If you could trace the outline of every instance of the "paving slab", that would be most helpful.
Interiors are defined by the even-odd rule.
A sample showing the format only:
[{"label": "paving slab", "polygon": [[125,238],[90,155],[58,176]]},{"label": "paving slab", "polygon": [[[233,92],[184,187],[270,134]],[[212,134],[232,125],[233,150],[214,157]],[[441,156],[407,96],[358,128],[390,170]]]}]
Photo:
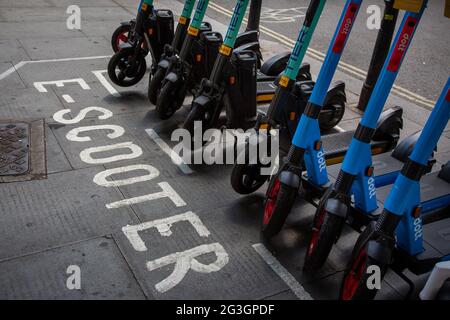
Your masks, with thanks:
[{"label": "paving slab", "polygon": [[[157,299],[261,299],[285,290],[287,287],[264,261],[251,246],[254,241],[258,241],[258,232],[247,233],[242,231],[242,225],[229,225],[226,214],[220,210],[211,211],[208,217],[202,215],[201,219],[204,225],[210,232],[212,236],[200,237],[193,227],[186,222],[173,223],[171,227],[171,234],[169,238],[160,236],[155,228],[140,232],[140,236],[146,244],[148,251],[138,252],[131,247],[127,238],[118,239],[119,245],[130,263],[140,282],[145,284],[145,288]],[[197,246],[218,243],[227,251],[228,263],[218,272],[203,274],[191,271],[187,273],[183,280],[174,288],[164,292],[160,292],[155,285],[164,279],[171,273],[173,266],[168,266],[157,270],[149,271],[145,269],[146,263],[173,253],[188,250]],[[214,255],[206,255],[198,260],[205,265],[214,261]]]},{"label": "paving slab", "polygon": [[24,60],[29,60],[30,58],[27,54],[25,50],[22,46],[19,41],[15,39],[10,39],[12,40],[1,40],[0,43],[0,50],[2,54],[0,58],[0,62],[6,62],[17,63]]},{"label": "paving slab", "polygon": [[123,197],[116,188],[100,188],[92,182],[93,177],[103,169],[99,168],[91,168],[83,170],[79,170],[49,175],[48,180],[33,181],[18,183],[0,184],[0,191],[2,198],[0,205],[0,214],[2,218],[1,231],[3,245],[0,249],[0,259],[10,258],[23,255],[73,242],[119,231],[122,226],[137,220],[129,208],[125,207],[112,212],[105,207],[105,203],[119,200]]},{"label": "paving slab", "polygon": [[40,93],[33,87],[27,88],[15,88],[14,90],[0,89],[3,94],[0,95],[0,118],[4,119],[21,118],[44,118],[48,121],[52,122],[53,121],[52,117],[54,113],[64,108],[63,107],[57,96],[50,90],[48,93],[44,94]]},{"label": "paving slab", "polygon": [[[129,268],[120,251],[111,237],[101,237],[79,242],[10,260],[0,262],[0,298],[5,299],[132,299],[144,299],[145,296]],[[73,273],[69,266],[79,267],[80,273],[80,288],[69,290],[67,286],[68,279]]]}]

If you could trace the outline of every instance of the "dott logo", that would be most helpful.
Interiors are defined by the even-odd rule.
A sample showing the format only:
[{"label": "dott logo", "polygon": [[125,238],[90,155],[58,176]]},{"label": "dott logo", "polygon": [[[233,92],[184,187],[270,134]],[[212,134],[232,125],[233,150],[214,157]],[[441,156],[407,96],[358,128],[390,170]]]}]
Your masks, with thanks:
[{"label": "dott logo", "polygon": [[391,72],[397,72],[399,69],[403,58],[409,45],[413,35],[415,29],[417,25],[417,18],[409,17],[406,22],[401,33],[391,57],[387,70]]},{"label": "dott logo", "polygon": [[333,53],[341,54],[343,50],[347,39],[349,35],[359,10],[359,4],[350,4],[345,15],[334,44],[332,50]]}]

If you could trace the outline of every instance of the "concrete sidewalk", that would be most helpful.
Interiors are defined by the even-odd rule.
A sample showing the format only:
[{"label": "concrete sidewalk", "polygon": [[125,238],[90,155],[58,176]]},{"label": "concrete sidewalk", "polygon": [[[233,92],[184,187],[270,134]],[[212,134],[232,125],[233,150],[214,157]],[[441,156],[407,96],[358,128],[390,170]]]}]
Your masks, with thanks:
[{"label": "concrete sidewalk", "polygon": [[[265,187],[251,196],[243,197],[233,191],[229,182],[231,166],[195,166],[187,173],[172,162],[162,147],[161,140],[171,147],[170,132],[179,125],[186,113],[185,107],[169,121],[159,121],[147,99],[147,76],[136,86],[125,88],[112,86],[105,71],[111,53],[110,35],[120,22],[134,17],[137,1],[130,0],[66,1],[43,1],[4,0],[0,4],[0,120],[46,119],[47,179],[0,184],[0,298],[119,299],[308,299],[336,299],[345,264],[357,234],[347,229],[324,267],[313,279],[301,273],[314,206],[299,202],[282,233],[274,239],[269,252],[261,245],[259,230]],[[402,138],[421,129],[430,111],[399,96],[391,95],[386,107],[398,105],[404,109],[404,126]],[[338,70],[335,79],[347,82],[348,107],[340,127],[348,131],[356,128],[360,113],[355,109],[362,81]],[[388,274],[378,299],[400,299],[405,293],[406,285],[393,274]],[[81,30],[66,30],[67,7],[73,4],[80,5],[82,16]],[[449,160],[450,132],[449,127],[440,141],[436,157],[441,164]],[[262,46],[265,58],[288,48],[263,34]],[[71,290],[67,285],[73,272],[71,266],[80,267],[82,288]],[[174,0],[160,0],[155,5],[180,13],[182,4]],[[79,135],[90,139],[77,141],[72,134],[87,126],[103,126]],[[207,14],[215,30],[223,33],[227,27]],[[318,73],[322,62],[308,56],[314,76]],[[199,257],[188,264],[177,262],[180,256]],[[62,86],[46,82],[73,79]],[[109,137],[112,129],[122,133],[116,138]],[[411,276],[420,288],[423,279]]]}]

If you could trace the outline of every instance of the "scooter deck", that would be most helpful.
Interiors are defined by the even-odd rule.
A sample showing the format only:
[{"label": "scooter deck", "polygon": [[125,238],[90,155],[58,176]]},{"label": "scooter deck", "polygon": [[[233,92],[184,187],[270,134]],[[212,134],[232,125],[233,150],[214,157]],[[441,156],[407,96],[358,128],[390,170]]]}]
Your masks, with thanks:
[{"label": "scooter deck", "polygon": [[447,261],[450,254],[450,217],[437,221],[423,226],[423,232],[424,238],[423,247],[423,251],[415,256],[411,256],[401,249],[397,249],[394,254],[394,262],[393,267],[399,271],[404,269],[408,269],[412,272],[417,275],[423,274],[431,271],[436,263],[442,260],[445,256]]},{"label": "scooter deck", "polygon": [[[329,166],[340,163],[342,162],[347,151],[355,131],[347,131],[340,133],[335,133],[322,136],[322,140],[327,166]],[[371,146],[372,154],[375,155],[384,153],[391,150],[395,147],[396,143],[392,141],[384,140],[378,141],[372,141]]]},{"label": "scooter deck", "polygon": [[[374,176],[384,176],[390,174],[394,172],[399,172],[402,168],[404,164],[403,162],[393,157],[390,152],[384,152],[386,153],[379,154],[372,157],[372,162],[374,169]],[[327,166],[327,173],[334,181],[337,177],[341,168],[341,163],[329,166]],[[377,194],[378,197],[378,191]]]},{"label": "scooter deck", "polygon": [[[440,198],[450,194],[450,184],[444,180],[438,177],[439,172],[434,172],[423,176],[420,182],[421,202],[423,203],[431,200]],[[383,204],[388,195],[391,189],[391,185],[383,187],[377,189],[377,199]],[[443,210],[447,209],[450,218],[450,207],[443,208]]]},{"label": "scooter deck", "polygon": [[257,98],[257,103],[266,103],[271,102],[275,94],[276,88],[275,84],[274,83],[274,79],[268,80],[262,80],[258,79],[257,84],[257,93],[256,100]]},{"label": "scooter deck", "polygon": [[[412,257],[401,250],[397,250],[396,259],[400,266],[406,267],[416,274],[420,274],[431,270],[436,262],[435,260],[450,255],[450,204],[432,212],[423,214],[423,224],[424,251],[416,256]],[[420,180],[421,200],[422,204],[428,201],[442,198],[450,194],[450,183],[449,183],[438,177],[439,172],[434,172],[426,175]],[[391,186],[388,186],[377,189],[377,197],[380,202],[383,203],[391,190]],[[438,221],[435,217],[439,217]]]}]

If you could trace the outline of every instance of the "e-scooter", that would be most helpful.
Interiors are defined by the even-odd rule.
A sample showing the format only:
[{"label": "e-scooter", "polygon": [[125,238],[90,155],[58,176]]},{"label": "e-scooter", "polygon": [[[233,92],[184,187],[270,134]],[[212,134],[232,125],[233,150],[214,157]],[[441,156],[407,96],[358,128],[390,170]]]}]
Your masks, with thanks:
[{"label": "e-scooter", "polygon": [[323,196],[316,211],[309,243],[306,253],[304,269],[311,272],[318,270],[325,262],[333,245],[339,238],[342,229],[347,219],[352,221],[358,217],[355,211],[368,216],[375,212],[378,207],[376,193],[377,186],[384,185],[376,181],[375,171],[372,160],[370,142],[373,137],[378,119],[382,111],[391,89],[400,70],[404,58],[412,41],[426,5],[426,0],[420,13],[406,12],[393,45],[383,67],[382,72],[377,82],[368,104],[367,108],[354,135],[335,182]]},{"label": "e-scooter", "polygon": [[[174,38],[171,44],[164,47],[164,51],[153,75],[153,77],[149,77],[148,93],[148,97],[151,103],[156,104],[157,93],[160,88],[160,85],[164,77],[166,72],[169,65],[170,58],[175,54],[179,52],[186,36],[191,17],[195,4],[195,0],[186,0],[181,14],[179,19]],[[203,28],[204,30],[207,26]]]},{"label": "e-scooter", "polygon": [[[450,243],[448,238],[435,236],[444,230],[448,230],[450,223],[450,161],[438,172],[424,175],[431,155],[450,118],[450,79],[449,77],[442,93],[428,119],[417,143],[407,162],[398,176],[384,203],[384,209],[377,221],[370,223],[358,239],[353,250],[349,263],[344,275],[340,292],[340,299],[348,300],[373,299],[377,292],[376,288],[368,288],[367,279],[371,274],[367,268],[380,270],[381,280],[389,267],[398,271],[407,268],[417,274],[429,272],[439,261],[450,261]],[[421,14],[414,14],[408,13],[407,17],[409,23],[417,24]],[[395,69],[402,59],[402,55],[396,60],[390,60],[389,65]],[[427,195],[429,187],[423,188],[424,182],[430,186],[434,186],[433,197]],[[438,217],[431,215],[438,209]]]},{"label": "e-scooter", "polygon": [[[327,171],[327,164],[326,149],[331,150],[335,154],[340,154],[340,158],[334,158],[333,163],[340,162],[347,151],[353,132],[338,133],[321,137],[318,118],[326,97],[327,90],[335,72],[363,0],[347,0],[335,33],[312,93],[292,139],[292,144],[286,157],[278,173],[272,176],[267,192],[262,227],[262,232],[266,237],[270,237],[278,233],[281,229],[295,202],[301,186],[307,191],[313,194],[305,199],[315,196],[321,196],[327,189],[329,182]],[[399,136],[399,132],[402,126],[402,112],[400,108],[386,110],[378,122],[367,154],[379,154],[391,150],[396,146]],[[325,145],[326,140],[330,141],[328,146]],[[303,174],[305,166],[307,171]]]},{"label": "e-scooter", "polygon": [[[124,21],[120,23],[120,26],[116,28],[112,35],[111,40],[111,45],[114,53],[115,53],[120,50],[121,43],[122,44],[128,42],[128,39],[133,36],[132,35],[133,30],[136,23],[136,19],[133,19],[129,21]],[[138,12],[140,12],[141,7],[144,1],[145,0],[140,0],[140,2],[138,8]]]},{"label": "e-scooter", "polygon": [[[203,128],[206,129],[218,120],[221,108],[214,108],[218,104],[223,105],[224,88],[221,84],[224,79],[223,74],[226,68],[230,63],[233,51],[241,24],[248,6],[249,0],[238,0],[236,5],[223,43],[220,48],[219,53],[209,78],[204,78],[201,82],[200,87],[192,103],[191,109],[183,124],[183,128],[192,133],[194,129],[194,122],[199,120],[203,122]],[[254,54],[253,51],[247,51],[248,54]]]},{"label": "e-scooter", "polygon": [[[201,34],[198,30],[198,24],[203,18],[209,1],[200,0],[193,21],[188,31],[187,37],[184,43],[179,56],[173,56],[164,78],[160,85],[160,89],[156,103],[156,113],[162,119],[166,119],[170,117],[181,107],[187,93],[190,92],[194,94],[202,79],[208,77],[212,71],[213,66],[218,54],[219,48],[222,43],[222,36],[218,33],[205,33]],[[260,62],[261,56],[259,51],[258,30],[248,30],[236,36],[236,43],[240,46],[244,46],[250,48],[256,52]],[[208,50],[207,54],[202,55],[196,52],[189,54],[195,41],[212,43],[211,37],[215,38],[215,50]],[[261,0],[251,0],[259,2],[259,6],[251,12],[250,10],[250,15],[260,15]],[[206,68],[200,68],[199,64],[207,58]]]},{"label": "e-scooter", "polygon": [[[326,0],[312,0],[309,5],[304,22],[299,32],[296,43],[292,51],[286,68],[277,82],[277,88],[266,115],[260,113],[257,117],[255,128],[258,134],[262,134],[261,129],[268,133],[264,140],[269,141],[271,128],[278,129],[280,133],[281,150],[283,146],[290,142],[298,122],[314,85],[313,81],[298,81],[298,74],[304,74],[301,69],[309,66],[302,63],[316,26],[324,8]],[[259,189],[268,178],[260,174],[262,165],[258,163],[236,163],[233,168],[231,176],[231,184],[234,190],[241,194],[250,194]],[[339,123],[344,113],[346,99],[344,82],[339,82],[328,91],[326,101],[319,117],[319,125],[322,131],[329,130]],[[244,152],[248,156],[250,147],[247,140]],[[243,108],[242,104],[238,107]]]},{"label": "e-scooter", "polygon": [[140,6],[134,27],[130,37],[128,37],[128,41],[120,44],[120,50],[115,53],[111,58],[108,64],[108,74],[112,82],[120,86],[131,86],[139,82],[145,74],[146,70],[146,62],[145,57],[151,52],[153,70],[156,70],[157,61],[159,61],[165,45],[172,42],[174,34],[174,22],[173,13],[169,10],[155,10],[153,6],[153,0],[144,0]]}]

